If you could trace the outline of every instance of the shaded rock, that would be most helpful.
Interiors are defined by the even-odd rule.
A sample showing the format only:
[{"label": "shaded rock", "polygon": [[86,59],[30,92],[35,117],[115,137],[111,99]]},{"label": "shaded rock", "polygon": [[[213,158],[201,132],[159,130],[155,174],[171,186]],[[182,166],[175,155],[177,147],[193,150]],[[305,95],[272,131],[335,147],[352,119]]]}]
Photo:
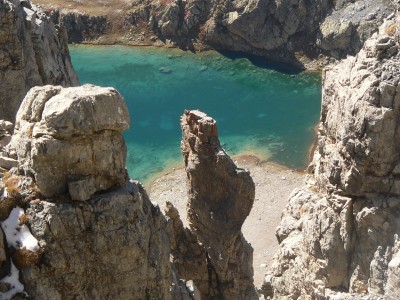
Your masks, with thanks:
[{"label": "shaded rock", "polygon": [[[205,249],[200,245],[198,243],[196,236],[188,229],[184,227],[177,210],[171,203],[167,202],[165,211],[165,215],[169,218],[169,224],[173,226],[168,231],[170,242],[171,252],[174,269],[179,277],[187,282],[192,281],[195,287],[193,290],[193,296],[197,294],[201,295],[204,297],[210,297],[209,290],[209,273],[210,271],[207,262],[207,254]],[[198,289],[198,293],[194,290]]]},{"label": "shaded rock", "polygon": [[186,111],[181,119],[182,137],[181,147],[188,179],[187,183],[188,193],[188,217],[190,229],[204,248],[207,254],[207,262],[216,275],[209,279],[212,284],[210,292],[211,297],[231,299],[252,299],[256,297],[253,283],[252,248],[245,240],[241,232],[241,228],[253,205],[255,193],[255,187],[248,171],[237,167],[221,147],[219,142],[216,121],[199,111]]},{"label": "shaded rock", "polygon": [[153,207],[141,185],[135,182],[115,191],[95,196],[89,201],[76,204],[57,201],[53,203],[43,201],[32,203],[26,212],[29,217],[32,234],[37,238],[44,251],[43,258],[44,263],[37,267],[26,268],[22,270],[26,292],[35,299],[71,299],[78,295],[83,299],[104,299],[108,298],[119,299],[181,299],[172,297],[175,284],[173,280],[169,262],[169,245],[165,230],[165,220],[158,208]]},{"label": "shaded rock", "polygon": [[95,181],[92,177],[72,182],[68,182],[68,191],[70,195],[72,200],[85,201],[89,199],[96,192]]},{"label": "shaded rock", "polygon": [[0,72],[2,80],[0,82],[0,119],[14,121],[16,113],[27,91],[34,86],[49,84],[56,84],[66,86],[70,86],[79,84],[77,76],[71,65],[66,36],[64,29],[54,25],[37,7],[26,1],[7,0],[0,2],[1,27],[0,32]]},{"label": "shaded rock", "polygon": [[[49,197],[67,192],[69,182],[71,187],[71,195],[77,200],[86,200],[94,192],[108,189],[115,186],[122,186],[126,180],[125,162],[126,156],[126,147],[121,132],[129,127],[129,115],[122,96],[113,88],[103,88],[90,85],[85,85],[80,87],[63,89],[59,86],[34,87],[26,96],[17,115],[15,130],[12,140],[8,147],[9,152],[15,151],[18,158],[20,171],[29,176],[33,176],[43,196]],[[87,180],[91,183],[88,187],[81,183],[77,184],[80,180]],[[78,187],[87,189],[80,192]]]},{"label": "shaded rock", "polygon": [[75,10],[71,11],[67,9],[57,9],[49,12],[49,15],[52,21],[59,26],[66,29],[68,39],[68,43],[81,43],[85,41],[91,40],[92,41],[97,39],[101,36],[106,33],[109,27],[109,23],[107,17],[103,15],[90,15],[76,11]]}]

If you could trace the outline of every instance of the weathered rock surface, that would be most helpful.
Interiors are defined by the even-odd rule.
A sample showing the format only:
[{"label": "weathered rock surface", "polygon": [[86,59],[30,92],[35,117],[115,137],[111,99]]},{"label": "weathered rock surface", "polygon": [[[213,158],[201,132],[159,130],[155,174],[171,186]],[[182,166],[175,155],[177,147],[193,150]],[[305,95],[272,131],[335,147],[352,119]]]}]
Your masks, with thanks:
[{"label": "weathered rock surface", "polygon": [[15,130],[12,140],[8,147],[8,153],[14,153],[19,163],[19,168],[25,175],[34,177],[39,189],[44,196],[49,197],[69,191],[74,200],[87,200],[94,192],[106,190],[112,187],[123,186],[126,180],[125,162],[126,156],[126,147],[121,132],[129,127],[129,113],[122,97],[114,88],[103,88],[90,85],[85,85],[80,87],[64,88],[57,86],[48,86],[32,88],[25,98],[17,115]]},{"label": "weathered rock surface", "polygon": [[[218,137],[216,121],[199,111],[186,111],[181,119],[182,137],[181,147],[188,179],[187,183],[188,195],[188,218],[190,230],[204,248],[210,273],[209,278],[210,285],[208,294],[202,296],[206,298],[212,297],[228,299],[254,299],[256,296],[253,283],[252,255],[253,249],[245,240],[241,232],[241,228],[253,205],[255,193],[255,187],[248,171],[237,167],[220,145]],[[196,285],[196,278],[192,278]]]},{"label": "weathered rock surface", "polygon": [[[20,269],[23,281],[22,290],[0,289],[0,298],[9,299],[18,292],[24,291],[33,299],[150,299],[176,299],[181,300],[198,299],[199,291],[191,279],[181,280],[170,260],[170,232],[179,234],[176,226],[165,218],[157,207],[153,206],[140,183],[127,180],[125,173],[126,148],[121,132],[129,127],[129,114],[121,96],[115,89],[85,85],[79,87],[63,88],[59,86],[32,87],[18,111],[14,135],[6,150],[8,154],[18,159],[18,168],[0,177],[0,217],[3,222],[15,206],[20,206],[24,213],[14,222],[28,225],[33,237],[37,239],[39,248],[34,251],[18,249],[13,244],[0,244],[0,284],[11,271],[17,279],[19,270],[14,267],[13,263]],[[204,251],[198,263],[208,273]],[[194,267],[197,261],[191,260]],[[19,172],[21,176],[13,175]]]},{"label": "weathered rock surface", "polygon": [[38,201],[30,205],[26,212],[30,220],[30,226],[32,233],[38,240],[44,252],[41,265],[28,268],[22,270],[26,292],[35,299],[73,299],[78,296],[82,299],[181,299],[173,297],[173,281],[169,260],[168,238],[165,231],[166,221],[157,207],[153,207],[141,185],[134,182],[120,189],[92,197],[89,201],[77,204],[59,201]]},{"label": "weathered rock surface", "polygon": [[13,127],[13,125],[11,122],[3,120],[0,120],[0,150],[1,152],[2,148],[6,146],[11,140],[11,135]]},{"label": "weathered rock surface", "polygon": [[398,181],[399,149],[399,121],[400,97],[398,92],[400,75],[400,56],[398,52],[398,40],[393,36],[386,35],[388,26],[394,25],[390,19],[380,32],[367,41],[361,51],[354,57],[350,57],[331,69],[326,70],[323,76],[323,98],[317,145],[310,169],[312,173],[306,186],[293,192],[276,233],[281,246],[274,259],[273,274],[270,278],[275,298],[301,299],[364,299],[362,294],[368,293],[368,299],[396,299],[400,293],[398,271],[398,236],[400,232],[400,193]]},{"label": "weathered rock surface", "polygon": [[0,0],[0,9],[1,26],[0,33],[0,88],[2,92],[0,96],[0,119],[15,121],[15,115],[25,95],[30,88],[38,85],[53,84],[67,86],[77,85],[79,82],[75,72],[71,66],[65,31],[61,28],[55,26],[44,14],[28,1],[10,0]]},{"label": "weathered rock surface", "polygon": [[320,26],[320,31],[317,35],[316,43],[319,48],[327,52],[332,56],[338,58],[344,58],[349,54],[353,55],[359,52],[366,40],[374,33],[378,31],[379,25],[383,23],[386,18],[393,12],[393,7],[390,0],[359,0],[352,3],[343,3],[343,1],[338,1],[336,8],[328,17],[326,17]]},{"label": "weathered rock surface", "polygon": [[[61,15],[66,16],[64,21],[60,20],[68,29],[68,33],[75,41],[80,42],[86,38],[100,42],[99,35],[105,34],[111,36],[120,35],[116,42],[161,45],[174,46],[186,49],[202,49],[211,47],[220,50],[234,50],[267,57],[272,60],[291,63],[300,67],[318,58],[323,62],[325,57],[344,58],[349,54],[355,55],[365,42],[394,10],[390,0],[342,0],[338,1],[322,0],[313,1],[295,0],[240,0],[236,1],[218,0],[207,1],[201,0],[148,0],[144,1],[131,1],[131,7],[126,7],[126,1],[118,4],[126,13],[115,19],[115,11],[106,12],[108,19],[104,16],[104,12],[90,15],[80,14],[64,6]],[[124,19],[123,25],[119,21],[120,17]],[[104,26],[108,22],[110,26]]]}]

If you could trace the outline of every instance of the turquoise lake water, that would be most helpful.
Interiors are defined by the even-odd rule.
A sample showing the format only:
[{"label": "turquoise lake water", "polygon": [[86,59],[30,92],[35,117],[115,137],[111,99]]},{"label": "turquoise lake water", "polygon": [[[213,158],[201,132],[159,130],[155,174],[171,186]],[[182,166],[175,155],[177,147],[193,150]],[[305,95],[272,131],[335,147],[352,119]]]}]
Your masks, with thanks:
[{"label": "turquoise lake water", "polygon": [[266,63],[261,59],[250,57],[239,57],[230,53],[205,52],[198,54],[176,50],[115,46],[72,46],[70,49],[73,63],[81,82],[114,87],[125,97],[131,116],[131,128],[124,134],[128,148],[127,167],[131,178],[145,181],[168,167],[183,164],[180,152],[180,134],[179,119],[185,109],[200,109],[217,120],[221,144],[232,155],[248,153],[256,154],[263,160],[270,160],[297,169],[304,168],[308,162],[308,153],[314,138],[314,128],[319,118],[321,93],[321,79],[318,74],[306,73],[297,74],[289,68]]}]

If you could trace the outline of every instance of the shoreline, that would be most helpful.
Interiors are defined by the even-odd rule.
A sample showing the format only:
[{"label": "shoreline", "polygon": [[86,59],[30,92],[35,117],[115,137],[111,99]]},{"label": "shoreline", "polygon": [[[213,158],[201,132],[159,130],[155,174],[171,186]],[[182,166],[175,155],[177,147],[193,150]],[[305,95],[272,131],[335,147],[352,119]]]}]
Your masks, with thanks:
[{"label": "shoreline", "polygon": [[[68,44],[68,48],[75,47],[83,46],[104,47],[110,47],[114,46],[118,47],[137,48],[152,49],[156,50],[177,51],[187,53],[191,53],[197,55],[205,54],[214,52],[225,57],[227,56],[222,53],[227,50],[217,50],[210,47],[201,49],[189,50],[182,49],[178,47],[170,45],[162,44],[154,45],[156,44],[138,43],[127,43],[115,41],[113,42],[107,42],[86,41],[79,43],[74,43]],[[323,68],[318,67],[318,60],[311,61],[311,63],[305,64],[303,69],[297,66],[286,62],[281,62],[270,59],[266,57],[238,51],[232,51],[232,53],[236,53],[238,57],[251,58],[252,56],[261,58],[265,60],[265,62],[280,65],[286,66],[292,68],[300,73],[307,73],[311,74],[318,73],[322,78],[322,74]]]},{"label": "shoreline", "polygon": [[[247,169],[250,166],[266,167],[267,166],[280,171],[290,171],[302,175],[306,172],[308,165],[303,168],[305,169],[297,168],[291,168],[282,164],[273,161],[268,159],[264,159],[255,153],[246,152],[242,152],[235,155],[229,155],[238,167],[243,167]],[[157,172],[151,173],[146,179],[142,181],[143,186],[150,191],[152,185],[153,185],[161,178],[170,175],[176,171],[184,171],[184,165],[183,161],[171,161],[161,170]],[[310,147],[307,157],[312,159],[312,150],[315,149],[315,141]],[[311,162],[311,160],[308,161]]]}]

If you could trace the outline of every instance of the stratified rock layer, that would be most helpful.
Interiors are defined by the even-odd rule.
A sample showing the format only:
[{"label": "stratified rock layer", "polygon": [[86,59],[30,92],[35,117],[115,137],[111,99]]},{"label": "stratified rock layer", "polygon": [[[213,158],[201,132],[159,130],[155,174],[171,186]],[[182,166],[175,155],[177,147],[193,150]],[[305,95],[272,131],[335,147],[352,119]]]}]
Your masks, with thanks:
[{"label": "stratified rock layer", "polygon": [[313,172],[306,186],[293,192],[276,233],[281,246],[274,259],[273,276],[268,277],[272,284],[275,298],[301,299],[364,299],[360,294],[369,293],[368,299],[395,299],[400,295],[398,265],[398,236],[400,232],[400,193],[399,130],[400,96],[399,92],[400,66],[399,43],[393,36],[387,36],[388,28],[394,24],[392,20],[368,41],[358,55],[344,60],[338,65],[325,71],[323,78],[323,92],[321,122],[319,126],[318,139],[313,161],[309,169]]},{"label": "stratified rock layer", "polygon": [[0,0],[0,7],[0,85],[0,119],[14,121],[16,113],[27,91],[33,86],[51,84],[70,86],[79,84],[76,74],[71,65],[65,31],[61,28],[57,27],[39,10],[28,1],[10,0]]},{"label": "stratified rock layer", "polygon": [[248,171],[237,167],[221,147],[219,142],[216,121],[199,111],[186,111],[181,119],[182,137],[181,149],[183,154],[188,179],[187,183],[188,191],[188,218],[191,231],[205,249],[211,275],[210,280],[211,284],[209,294],[202,296],[231,299],[251,299],[255,297],[253,282],[252,255],[253,250],[243,237],[241,227],[249,213],[254,201],[255,187]]},{"label": "stratified rock layer", "polygon": [[25,175],[33,176],[42,194],[48,198],[58,194],[63,194],[69,190],[73,200],[87,200],[95,192],[105,190],[112,187],[125,185],[126,177],[125,165],[126,155],[126,147],[121,132],[129,128],[129,116],[127,108],[121,95],[114,88],[103,88],[91,85],[85,85],[79,87],[63,88],[59,86],[48,86],[32,88],[25,98],[17,115],[15,130],[11,143],[8,147],[10,155],[15,153],[19,163],[19,168]]}]

